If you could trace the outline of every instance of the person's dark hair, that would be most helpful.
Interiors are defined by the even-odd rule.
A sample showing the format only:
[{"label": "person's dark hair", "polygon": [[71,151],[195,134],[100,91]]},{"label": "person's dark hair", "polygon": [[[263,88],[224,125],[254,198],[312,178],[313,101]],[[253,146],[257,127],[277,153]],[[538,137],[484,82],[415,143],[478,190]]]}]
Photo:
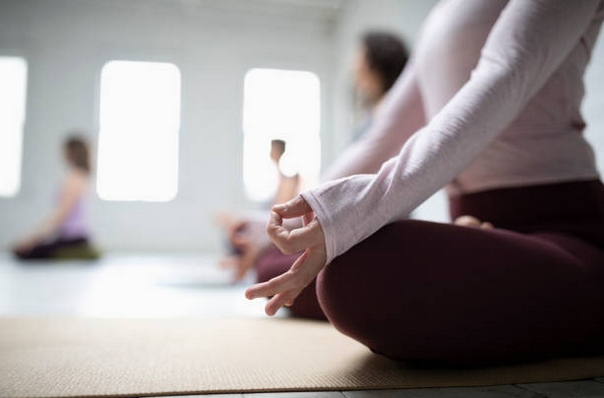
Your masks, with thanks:
[{"label": "person's dark hair", "polygon": [[274,147],[278,147],[281,153],[284,153],[286,148],[286,142],[283,140],[277,139],[275,139],[271,141],[271,146]]},{"label": "person's dark hair", "polygon": [[90,155],[89,147],[87,141],[79,135],[71,135],[65,140],[64,146],[69,163],[76,168],[88,174],[91,172]]},{"label": "person's dark hair", "polygon": [[362,45],[364,46],[366,59],[368,66],[373,70],[378,73],[382,80],[382,94],[386,93],[393,85],[404,68],[407,62],[409,55],[406,46],[402,40],[392,33],[377,31],[368,31],[362,37]]}]

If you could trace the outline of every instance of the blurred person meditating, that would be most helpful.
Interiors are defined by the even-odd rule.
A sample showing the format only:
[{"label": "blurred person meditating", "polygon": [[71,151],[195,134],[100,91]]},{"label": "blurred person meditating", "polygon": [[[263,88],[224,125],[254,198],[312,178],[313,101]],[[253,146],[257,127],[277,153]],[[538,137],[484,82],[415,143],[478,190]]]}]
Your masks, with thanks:
[{"label": "blurred person meditating", "polygon": [[[382,162],[394,154],[393,149],[382,144],[383,136],[367,133],[374,117],[379,112],[382,102],[405,67],[408,59],[408,51],[403,41],[395,34],[384,31],[369,31],[362,35],[351,69],[353,73],[354,105],[357,109],[357,123],[353,132],[353,141],[320,178],[325,181],[360,173],[374,173]],[[265,281],[288,270],[295,257],[283,255],[270,241],[265,234],[267,213],[263,213],[258,217],[231,217],[228,223],[221,222],[226,227],[230,242],[236,254],[229,257],[223,261],[223,266],[235,268],[235,280],[240,280],[254,267],[257,271],[257,280]],[[290,310],[296,315],[317,318],[324,318],[311,289],[307,290]],[[291,227],[297,225],[292,222]]]},{"label": "blurred person meditating", "polygon": [[[276,178],[276,192],[273,198],[268,204],[267,209],[276,204],[284,203],[298,195],[298,188],[300,184],[300,174],[289,165],[284,165],[284,155],[286,151],[286,141],[279,139],[272,139],[270,145],[270,149],[269,156],[275,168]],[[262,238],[263,243],[269,243],[265,238],[264,227],[263,223],[255,223],[240,219],[235,214],[227,212],[217,214],[216,221],[218,225],[228,232],[228,241],[229,249],[235,258],[244,255],[249,243],[249,237],[254,235]],[[232,261],[227,260],[222,263],[227,267],[232,266]],[[265,211],[263,212],[261,218],[264,218]],[[240,280],[239,275],[235,279]]]},{"label": "blurred person meditating", "polygon": [[75,135],[68,138],[63,145],[63,157],[69,168],[60,189],[54,210],[44,222],[29,235],[17,242],[12,250],[19,259],[94,259],[99,256],[98,252],[92,247],[89,241],[89,227],[86,212],[87,200],[86,196],[89,186],[91,170],[90,151],[88,144],[83,138]]}]

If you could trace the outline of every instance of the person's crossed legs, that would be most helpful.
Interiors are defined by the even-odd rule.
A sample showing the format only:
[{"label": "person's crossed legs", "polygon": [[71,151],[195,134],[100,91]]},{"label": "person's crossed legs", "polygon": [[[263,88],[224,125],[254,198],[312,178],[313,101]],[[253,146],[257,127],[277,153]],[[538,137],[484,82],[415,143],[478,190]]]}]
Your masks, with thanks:
[{"label": "person's crossed legs", "polygon": [[317,288],[319,302],[328,319],[338,330],[380,353],[398,359],[474,364],[492,363],[536,359],[557,355],[604,352],[604,254],[596,247],[568,235],[552,233],[523,234],[501,229],[484,229],[413,220],[405,220],[388,225],[327,265],[318,277]]}]

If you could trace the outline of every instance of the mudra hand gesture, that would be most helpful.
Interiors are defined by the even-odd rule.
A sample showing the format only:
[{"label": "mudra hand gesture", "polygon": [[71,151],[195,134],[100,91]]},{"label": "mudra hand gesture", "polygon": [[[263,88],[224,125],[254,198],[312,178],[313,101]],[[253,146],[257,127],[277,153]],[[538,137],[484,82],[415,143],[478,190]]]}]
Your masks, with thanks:
[{"label": "mudra hand gesture", "polygon": [[[291,254],[303,252],[287,272],[266,282],[254,285],[245,292],[247,299],[253,299],[261,297],[271,297],[265,308],[266,315],[272,316],[283,306],[292,306],[296,298],[307,285],[311,283],[325,265],[326,257],[325,240],[323,230],[319,221],[315,216],[310,206],[301,196],[297,197],[283,204],[276,205],[272,208],[267,229],[267,233],[275,245],[285,254]],[[303,226],[289,231],[283,225],[283,219],[302,217]]]}]

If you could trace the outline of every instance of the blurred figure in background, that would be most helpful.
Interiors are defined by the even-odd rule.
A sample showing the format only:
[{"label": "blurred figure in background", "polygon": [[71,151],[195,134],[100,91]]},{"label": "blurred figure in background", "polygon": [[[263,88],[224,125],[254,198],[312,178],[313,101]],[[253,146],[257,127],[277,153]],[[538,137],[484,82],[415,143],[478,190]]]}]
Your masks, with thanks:
[{"label": "blurred figure in background", "polygon": [[404,43],[395,35],[388,32],[370,31],[361,36],[361,46],[357,51],[353,66],[354,78],[354,86],[353,97],[356,103],[355,118],[360,126],[354,133],[354,139],[358,139],[369,127],[375,113],[386,94],[394,84],[406,64],[409,55]]},{"label": "blurred figure in background", "polygon": [[[383,161],[391,157],[394,153],[358,153],[358,156],[350,155],[370,147],[380,151],[383,146],[377,145],[366,145],[366,142],[377,142],[383,137],[366,135],[374,115],[378,112],[382,101],[394,84],[406,65],[409,55],[408,51],[403,41],[393,33],[378,31],[369,31],[362,36],[352,68],[354,75],[354,100],[361,112],[361,122],[353,134],[353,142],[320,178],[323,182],[356,174],[375,173]],[[235,280],[241,280],[249,270],[255,267],[258,273],[258,281],[266,281],[288,270],[298,255],[285,256],[271,243],[266,234],[267,213],[257,217],[231,218],[228,223],[220,222],[226,229],[234,254],[222,261],[224,267],[234,268]],[[294,314],[308,317],[323,318],[323,314],[316,304],[316,297],[306,297],[315,293],[312,286],[300,295],[291,309]]]},{"label": "blurred figure in background", "polygon": [[271,140],[271,146],[270,157],[276,167],[277,173],[277,192],[272,204],[280,204],[286,202],[298,195],[299,175],[296,171],[287,169],[282,162],[283,156],[286,150],[286,142],[279,139]]},{"label": "blurred figure in background", "polygon": [[63,145],[63,155],[69,169],[61,187],[55,207],[51,215],[28,236],[17,242],[12,250],[19,259],[92,259],[98,258],[99,254],[89,243],[89,230],[86,215],[86,196],[90,180],[91,169],[90,150],[86,140],[75,135],[68,138]]},{"label": "blurred figure in background", "polygon": [[[283,203],[289,201],[297,195],[300,183],[300,177],[298,173],[290,167],[284,165],[282,161],[286,150],[286,141],[279,139],[272,139],[269,155],[274,165],[277,176],[277,182],[276,193],[274,197],[270,202],[263,204],[264,209],[270,209],[273,205]],[[262,225],[258,224],[256,230],[252,231],[250,223],[246,219],[241,219],[234,214],[227,212],[222,212],[216,217],[216,221],[219,226],[228,232],[228,244],[231,254],[235,256],[239,256],[243,255],[249,245],[249,239],[251,235],[263,234],[264,229]],[[227,266],[232,263],[226,262]]]}]

